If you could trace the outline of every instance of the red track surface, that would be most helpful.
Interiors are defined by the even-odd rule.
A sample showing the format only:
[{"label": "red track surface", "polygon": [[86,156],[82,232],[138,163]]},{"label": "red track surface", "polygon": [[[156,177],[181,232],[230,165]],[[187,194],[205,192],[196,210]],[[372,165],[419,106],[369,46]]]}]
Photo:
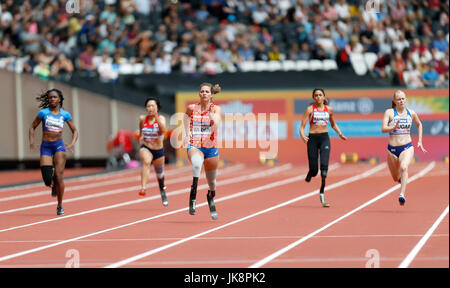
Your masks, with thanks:
[{"label": "red track surface", "polygon": [[[428,167],[429,172],[408,183],[405,206],[399,206],[397,200],[399,189],[391,189],[397,184],[391,180],[387,167],[367,164],[335,164],[327,179],[326,199],[331,203],[331,208],[322,208],[318,198],[319,176],[307,184],[303,179],[307,170],[306,166],[279,164],[273,167],[244,164],[229,164],[220,168],[217,183],[216,204],[219,220],[212,221],[206,203],[206,182],[203,175],[199,183],[196,216],[189,215],[187,209],[191,176],[190,166],[179,168],[172,166],[166,167],[169,207],[162,206],[153,172],[150,177],[149,196],[138,197],[139,171],[126,171],[67,180],[64,204],[65,216],[56,216],[56,199],[50,197],[50,191],[42,184],[0,189],[0,267],[68,267],[78,263],[81,267],[204,267],[398,267],[432,226],[449,205],[449,166],[443,162],[429,163],[419,162],[410,166],[410,179]],[[409,267],[449,267],[449,218],[447,214],[411,261]],[[390,189],[391,194],[372,202],[367,202]],[[368,177],[357,176],[366,171],[373,171]],[[266,262],[268,256],[284,251]],[[301,242],[289,248],[284,248],[297,241]],[[297,197],[297,201],[286,202]]]}]

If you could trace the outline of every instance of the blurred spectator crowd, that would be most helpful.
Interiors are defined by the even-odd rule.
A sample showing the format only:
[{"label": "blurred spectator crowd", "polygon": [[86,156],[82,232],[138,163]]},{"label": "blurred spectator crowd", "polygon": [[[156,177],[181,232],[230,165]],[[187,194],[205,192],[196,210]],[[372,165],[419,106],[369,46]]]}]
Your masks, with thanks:
[{"label": "blurred spectator crowd", "polygon": [[1,0],[0,13],[0,67],[19,72],[34,74],[44,79],[55,78],[69,79],[74,72],[87,77],[98,77],[105,81],[114,81],[120,73],[153,73],[166,74],[179,72],[193,75],[203,73],[211,74],[240,71],[243,63],[262,61],[298,61],[315,59],[320,60],[330,59],[335,61],[340,70],[364,64],[357,59],[369,58],[368,72],[395,85],[403,85],[410,88],[431,87],[449,87],[449,1],[441,0],[220,0],[167,1],[146,0]]}]

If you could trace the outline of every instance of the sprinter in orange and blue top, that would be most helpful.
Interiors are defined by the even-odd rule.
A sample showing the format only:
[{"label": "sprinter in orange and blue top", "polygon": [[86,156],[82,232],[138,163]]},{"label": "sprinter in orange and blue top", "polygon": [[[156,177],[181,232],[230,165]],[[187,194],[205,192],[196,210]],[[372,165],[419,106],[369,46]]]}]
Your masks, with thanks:
[{"label": "sprinter in orange and blue top", "polygon": [[214,104],[212,98],[214,94],[220,93],[221,89],[218,84],[214,85],[210,83],[204,83],[200,85],[199,97],[200,95],[200,102],[196,104],[192,104],[187,107],[186,114],[189,119],[189,126],[185,123],[186,134],[189,139],[189,144],[187,148],[188,157],[192,165],[193,177],[193,181],[191,186],[189,204],[189,213],[195,216],[195,210],[198,179],[200,175],[202,167],[204,164],[206,177],[209,187],[207,195],[207,199],[212,219],[217,219],[217,213],[213,199],[215,195],[217,171],[219,160],[219,152],[217,146],[217,133],[221,118],[221,110],[220,106]]}]

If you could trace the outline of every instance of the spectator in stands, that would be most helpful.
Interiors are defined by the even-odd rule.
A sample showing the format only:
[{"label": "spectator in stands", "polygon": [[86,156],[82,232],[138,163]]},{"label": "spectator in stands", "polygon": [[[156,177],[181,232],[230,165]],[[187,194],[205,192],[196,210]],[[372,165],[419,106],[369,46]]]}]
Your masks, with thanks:
[{"label": "spectator in stands", "polygon": [[225,71],[229,71],[229,67],[233,65],[232,60],[232,56],[231,52],[229,48],[228,42],[224,41],[220,43],[220,47],[219,48],[215,50],[215,55],[217,60],[220,64],[221,65],[223,70]]},{"label": "spectator in stands", "polygon": [[25,73],[32,74],[33,74],[34,68],[39,64],[38,55],[33,53],[30,53],[27,60],[24,63],[23,70],[24,68]]},{"label": "spectator in stands", "polygon": [[65,80],[69,80],[74,70],[73,62],[64,55],[66,54],[60,53],[57,57],[55,61],[53,63],[51,67],[50,76],[54,76],[52,77],[59,76]]},{"label": "spectator in stands", "polygon": [[260,42],[258,42],[256,46],[255,59],[257,61],[268,61],[269,59],[268,55],[267,54],[266,49],[264,44]]},{"label": "spectator in stands", "polygon": [[448,42],[444,38],[444,34],[442,30],[438,30],[437,33],[437,39],[434,40],[432,44],[432,47],[437,49],[442,52],[445,52],[448,47]]},{"label": "spectator in stands", "polygon": [[413,64],[413,68],[411,70],[407,71],[404,72],[404,81],[407,87],[407,88],[412,89],[423,88],[424,86],[423,82],[422,81],[422,75],[419,68],[416,64]]},{"label": "spectator in stands", "polygon": [[[123,50],[122,55],[131,62],[134,56],[139,63],[150,62],[143,71],[155,74],[154,62],[162,49],[171,59],[171,73],[177,71],[191,71],[193,65],[188,65],[189,69],[181,69],[183,63],[196,63],[196,72],[221,73],[216,60],[211,59],[210,54],[224,41],[228,44],[233,64],[238,65],[243,61],[269,61],[267,53],[274,42],[290,59],[289,49],[297,44],[300,48],[299,59],[336,59],[340,67],[347,65],[351,53],[373,52],[381,58],[385,55],[393,55],[393,49],[401,53],[411,46],[412,60],[406,61],[407,71],[412,71],[411,63],[419,64],[433,61],[437,63],[443,58],[448,57],[448,0],[413,1],[397,0],[382,1],[375,8],[379,13],[365,12],[365,1],[328,0],[324,1],[306,0],[256,1],[232,0],[182,1],[130,0],[109,0],[84,2],[81,13],[67,14],[65,8],[66,1],[52,1],[30,0],[17,1],[7,0],[0,4],[0,57],[11,57],[7,69],[13,69],[16,57],[27,57],[39,54],[49,58],[63,53],[77,63],[75,69],[86,73],[86,68],[78,64],[80,57],[89,60],[92,56],[86,57],[85,48],[90,43],[100,54],[106,48],[111,55],[118,49]],[[380,66],[376,66],[376,74],[382,75]],[[443,77],[442,69],[437,65],[438,74]],[[24,65],[26,72],[30,73],[30,65]],[[194,58],[182,57],[177,54],[194,56]],[[150,51],[156,51],[156,55],[150,56]],[[196,24],[204,22],[201,27]]]},{"label": "spectator in stands", "polygon": [[244,42],[238,51],[239,55],[243,60],[244,61],[253,61],[255,58],[253,50],[250,46],[250,43],[246,42]]},{"label": "spectator in stands", "polygon": [[439,75],[435,68],[434,67],[434,63],[432,62],[429,63],[424,65],[424,71],[422,79],[423,82],[425,87],[430,88],[437,88],[439,84]]},{"label": "spectator in stands", "polygon": [[84,51],[79,55],[77,64],[79,69],[85,73],[86,75],[90,77],[95,76],[96,67],[93,62],[93,58],[95,55],[94,49],[92,45],[90,44],[88,45],[87,45]]},{"label": "spectator in stands", "polygon": [[301,49],[299,53],[299,60],[307,60],[311,59],[311,52],[309,46],[310,45],[306,42],[303,42],[301,45]]},{"label": "spectator in stands", "polygon": [[269,61],[281,61],[283,57],[279,50],[279,46],[277,44],[273,43],[271,46],[271,48],[268,54]]},{"label": "spectator in stands", "polygon": [[392,60],[391,64],[392,78],[393,76],[392,83],[394,85],[401,85],[404,83],[403,80],[403,73],[406,69],[406,64],[404,60],[400,51],[394,51],[394,57]]}]

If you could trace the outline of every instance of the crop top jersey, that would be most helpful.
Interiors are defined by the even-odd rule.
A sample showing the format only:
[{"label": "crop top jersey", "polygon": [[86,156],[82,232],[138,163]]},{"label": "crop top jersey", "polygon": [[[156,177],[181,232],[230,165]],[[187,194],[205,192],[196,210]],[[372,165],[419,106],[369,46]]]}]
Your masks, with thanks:
[{"label": "crop top jersey", "polygon": [[323,111],[319,111],[317,107],[313,104],[313,110],[310,116],[310,125],[314,125],[325,126],[327,125],[329,120],[329,115],[330,117],[328,110],[327,105],[324,105],[324,109]]},{"label": "crop top jersey", "polygon": [[160,138],[164,137],[163,131],[160,130],[158,124],[155,119],[152,123],[149,122],[149,118],[148,114],[145,118],[142,129],[142,132],[144,141],[149,142],[154,141]]},{"label": "crop top jersey", "polygon": [[412,125],[412,117],[410,111],[406,108],[407,114],[406,116],[400,116],[395,108],[393,108],[394,112],[394,116],[393,118],[389,123],[390,126],[394,126],[399,120],[399,124],[397,128],[393,130],[388,134],[392,135],[406,135],[410,134],[410,130]]},{"label": "crop top jersey", "polygon": [[[196,147],[213,148],[217,148],[217,138],[215,137],[215,133],[212,129],[211,124],[211,120],[208,111],[201,112],[200,104],[195,104],[191,117],[190,126],[190,134],[191,132],[190,144]],[[215,107],[212,103],[210,108]]]},{"label": "crop top jersey", "polygon": [[62,133],[63,127],[64,127],[64,123],[69,121],[73,119],[70,113],[66,111],[61,108],[60,107],[59,112],[57,115],[53,114],[50,110],[50,108],[46,108],[41,110],[40,110],[37,115],[38,118],[42,120],[42,125],[44,133],[45,132],[49,131],[50,132]]}]

